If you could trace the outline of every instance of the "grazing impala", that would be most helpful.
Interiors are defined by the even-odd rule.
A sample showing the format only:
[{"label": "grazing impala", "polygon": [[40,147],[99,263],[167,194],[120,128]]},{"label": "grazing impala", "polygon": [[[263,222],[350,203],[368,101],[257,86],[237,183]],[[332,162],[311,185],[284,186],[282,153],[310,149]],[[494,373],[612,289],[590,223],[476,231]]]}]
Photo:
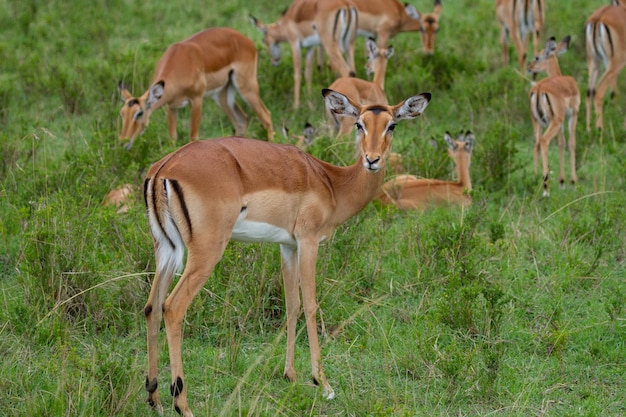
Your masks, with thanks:
[{"label": "grazing impala", "polygon": [[[327,105],[334,113],[357,118],[360,152],[356,163],[348,167],[334,166],[317,159],[293,145],[283,145],[236,137],[230,137],[190,143],[155,163],[148,172],[144,187],[148,216],[156,254],[156,272],[145,310],[148,340],[148,372],[145,386],[149,393],[148,402],[158,410],[162,410],[157,387],[158,336],[162,317],[165,322],[172,379],[171,391],[176,410],[185,417],[192,416],[188,403],[181,358],[182,324],[187,308],[205,283],[223,254],[229,240],[279,243],[286,300],[287,340],[285,375],[290,381],[295,381],[294,355],[297,320],[300,312],[300,290],[302,294],[309,343],[313,381],[322,386],[324,397],[331,399],[335,395],[323,372],[317,332],[315,274],[318,245],[331,236],[336,228],[363,209],[376,195],[384,179],[385,159],[391,148],[393,132],[398,120],[415,118],[423,112],[430,100],[429,92],[413,96],[396,105],[362,105],[337,92],[326,89],[322,91]],[[188,250],[185,270],[171,293],[166,296],[175,274],[182,266],[185,246]]]},{"label": "grazing impala", "polygon": [[[385,72],[388,60],[394,53],[393,47],[383,48],[378,48],[373,39],[367,39],[366,44],[368,55],[366,66],[368,73],[374,73],[373,81],[368,81],[354,77],[341,77],[334,81],[328,88],[339,92],[349,97],[360,104],[383,104],[387,105],[388,101],[384,89],[384,80]],[[356,118],[341,116],[332,112],[327,107],[327,114],[328,118],[333,124],[338,136],[349,136],[356,121]]]},{"label": "grazing impala", "polygon": [[435,41],[435,36],[439,29],[439,21],[442,8],[441,0],[434,0],[434,8],[432,13],[420,14],[414,6],[408,3],[402,3],[397,0],[353,0],[359,12],[359,19],[358,26],[360,35],[376,38],[378,44],[381,48],[385,48],[392,37],[401,32],[420,31],[422,35],[423,51],[428,54],[434,53]]},{"label": "grazing impala", "polygon": [[518,55],[518,63],[523,70],[526,64],[529,35],[533,33],[533,52],[536,53],[539,46],[540,33],[543,27],[544,19],[544,7],[543,0],[496,0],[496,15],[501,27],[500,39],[502,48],[502,59],[503,65],[509,64],[509,57],[508,36],[510,35]]},{"label": "grazing impala", "polygon": [[312,65],[316,46],[321,45],[329,57],[330,64],[333,70],[342,76],[355,76],[354,51],[354,44],[357,32],[358,13],[351,0],[294,0],[290,7],[284,12],[275,23],[264,24],[251,15],[252,23],[264,34],[264,42],[270,51],[273,65],[278,65],[281,57],[280,43],[288,42],[291,49],[294,69],[294,108],[298,108],[300,101],[301,73],[301,48],[307,49],[305,79],[308,94],[310,94],[312,78]]},{"label": "grazing impala", "polygon": [[401,210],[426,209],[435,206],[449,205],[453,204],[465,206],[471,204],[471,198],[469,194],[472,189],[469,169],[475,140],[474,136],[470,131],[460,134],[459,138],[455,141],[447,131],[444,138],[448,145],[448,152],[451,158],[455,161],[458,181],[448,181],[433,179],[420,179],[412,175],[400,175],[386,182],[382,187],[377,199],[384,205],[394,205]]},{"label": "grazing impala", "polygon": [[[592,115],[592,102],[596,115],[596,128],[603,129],[603,106],[605,93],[610,88],[616,93],[618,75],[626,65],[626,1],[612,0],[611,5],[604,6],[594,12],[586,21],[585,27],[588,73],[588,86],[586,102],[586,130],[590,132],[590,127]],[[598,82],[599,68],[602,63],[606,69]]]},{"label": "grazing impala", "polygon": [[191,124],[190,137],[193,141],[198,138],[204,96],[211,95],[235,125],[235,135],[243,135],[247,127],[247,117],[235,101],[235,94],[237,90],[254,111],[267,131],[267,138],[271,141],[274,135],[270,113],[260,98],[257,76],[257,50],[252,40],[231,28],[212,28],[200,32],[181,42],[175,43],[168,48],[157,64],[151,87],[141,97],[134,97],[121,82],[117,85],[125,103],[120,112],[123,124],[120,140],[129,140],[127,148],[131,148],[135,140],[147,127],[151,113],[167,104],[169,137],[174,140],[177,136],[176,129],[178,108],[191,104]]},{"label": "grazing impala", "polygon": [[[534,151],[535,168],[537,168],[539,151],[541,152],[543,167],[543,173],[544,197],[549,196],[549,181],[548,152],[550,142],[558,132],[558,140],[560,155],[560,172],[559,177],[562,188],[565,180],[564,165],[564,150],[565,146],[564,123],[568,119],[570,161],[571,169],[571,181],[573,185],[577,182],[575,153],[576,145],[576,126],[580,103],[580,93],[576,80],[570,76],[563,76],[560,70],[556,54],[564,53],[569,47],[570,37],[566,36],[558,45],[553,37],[547,42],[544,50],[540,52],[528,66],[528,71],[532,73],[547,72],[547,77],[534,84],[530,90],[530,108],[536,141]],[[542,127],[548,127],[543,134]]]}]

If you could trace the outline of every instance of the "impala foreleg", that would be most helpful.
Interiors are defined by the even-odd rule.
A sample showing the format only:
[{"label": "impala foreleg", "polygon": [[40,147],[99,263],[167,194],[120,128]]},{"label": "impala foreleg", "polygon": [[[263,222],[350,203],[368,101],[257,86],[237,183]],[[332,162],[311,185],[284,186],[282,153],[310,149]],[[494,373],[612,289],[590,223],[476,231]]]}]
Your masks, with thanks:
[{"label": "impala foreleg", "polygon": [[169,136],[171,143],[175,143],[177,136],[177,127],[178,109],[170,106],[169,105],[167,109],[168,131]]},{"label": "impala foreleg", "polygon": [[287,341],[286,358],[284,372],[284,377],[293,383],[296,379],[296,373],[294,364],[295,360],[295,348],[296,328],[297,320],[300,314],[300,302],[298,281],[299,283],[297,251],[293,246],[281,245],[281,262],[284,286],[286,311],[287,317]]},{"label": "impala foreleg", "polygon": [[298,254],[300,273],[300,283],[302,295],[310,352],[313,380],[316,385],[320,385],[323,389],[323,396],[328,399],[334,398],[334,391],[327,380],[322,366],[320,349],[317,331],[316,315],[317,311],[315,274],[318,249],[318,240],[312,240],[307,242],[303,241],[299,241]]},{"label": "impala foreleg", "polygon": [[203,101],[203,96],[199,96],[191,99],[191,117],[190,138],[192,141],[198,139],[199,135],[200,122],[202,113]]}]

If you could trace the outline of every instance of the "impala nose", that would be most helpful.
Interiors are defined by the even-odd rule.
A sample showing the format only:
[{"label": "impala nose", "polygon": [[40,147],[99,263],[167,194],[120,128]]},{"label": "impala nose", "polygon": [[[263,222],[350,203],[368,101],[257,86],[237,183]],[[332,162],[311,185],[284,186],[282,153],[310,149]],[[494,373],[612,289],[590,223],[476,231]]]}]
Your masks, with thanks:
[{"label": "impala nose", "polygon": [[369,156],[366,156],[364,165],[366,169],[376,172],[380,169],[379,163],[381,159],[380,156],[375,158],[376,159],[370,159]]}]

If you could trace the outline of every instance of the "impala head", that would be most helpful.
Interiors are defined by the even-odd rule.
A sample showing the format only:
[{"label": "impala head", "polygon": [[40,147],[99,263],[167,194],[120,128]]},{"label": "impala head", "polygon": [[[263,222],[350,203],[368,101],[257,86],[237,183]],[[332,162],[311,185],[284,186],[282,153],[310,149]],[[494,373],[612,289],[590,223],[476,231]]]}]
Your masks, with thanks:
[{"label": "impala head", "polygon": [[366,43],[367,55],[367,61],[365,66],[366,70],[368,76],[370,76],[378,71],[385,70],[387,60],[394,54],[394,49],[391,45],[386,48],[378,48],[373,38],[369,38]]},{"label": "impala head", "polygon": [[120,112],[122,119],[122,129],[119,139],[122,141],[129,141],[127,149],[131,148],[136,137],[143,133],[149,122],[150,112],[151,107],[162,97],[165,83],[161,80],[153,85],[142,97],[135,97],[129,92],[121,81],[117,84],[124,104]]},{"label": "impala head", "polygon": [[457,160],[457,158],[462,158],[466,163],[469,167],[470,158],[474,146],[475,138],[473,134],[469,131],[466,132],[461,132],[456,140],[451,136],[449,132],[446,132],[444,138],[448,146],[448,153],[451,158]]},{"label": "impala head", "polygon": [[283,42],[285,39],[282,33],[282,31],[278,23],[264,24],[253,16],[251,14],[250,19],[257,29],[263,33],[263,42],[269,50],[271,55],[271,63],[275,66],[279,65],[281,58],[281,53],[280,42]]},{"label": "impala head", "polygon": [[358,149],[363,165],[367,171],[374,173],[379,171],[383,168],[390,151],[395,127],[398,120],[415,118],[422,114],[431,99],[431,93],[423,93],[406,99],[394,106],[382,105],[360,105],[341,93],[325,88],[322,92],[327,107],[330,111],[340,116],[348,116],[356,119],[356,130]]},{"label": "impala head", "polygon": [[544,50],[540,51],[536,57],[528,64],[528,74],[536,74],[542,72],[548,72],[551,65],[558,65],[556,59],[557,55],[560,55],[568,50],[571,38],[568,34],[558,45],[554,37],[550,38],[547,42]]},{"label": "impala head", "polygon": [[408,16],[420,22],[423,47],[424,54],[433,54],[435,47],[435,40],[436,34],[439,30],[439,21],[442,8],[441,0],[434,0],[434,7],[432,13],[420,14],[415,7],[405,2],[405,11]]}]

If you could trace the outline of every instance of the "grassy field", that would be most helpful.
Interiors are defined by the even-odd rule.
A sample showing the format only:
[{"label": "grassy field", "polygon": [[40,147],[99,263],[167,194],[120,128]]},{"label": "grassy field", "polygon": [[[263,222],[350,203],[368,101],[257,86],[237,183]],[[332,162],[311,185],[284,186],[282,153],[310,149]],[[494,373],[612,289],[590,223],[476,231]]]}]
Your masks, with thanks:
[{"label": "grassy field", "polygon": [[[191,407],[196,415],[313,416],[612,416],[626,415],[626,163],[623,95],[606,101],[604,131],[584,132],[584,98],[587,81],[583,27],[586,16],[609,0],[548,0],[543,38],[572,36],[571,49],[559,58],[563,73],[575,76],[584,95],[577,132],[579,183],[561,190],[557,185],[558,159],[555,142],[551,147],[552,193],[542,199],[541,177],[533,171],[533,140],[528,101],[529,79],[512,64],[502,67],[493,0],[447,0],[444,5],[435,56],[422,56],[419,34],[402,34],[391,40],[396,52],[389,64],[385,89],[392,103],[427,90],[434,98],[421,119],[399,122],[393,148],[404,155],[406,173],[434,178],[451,179],[454,171],[442,139],[445,131],[471,130],[477,136],[471,170],[475,190],[471,208],[441,208],[424,213],[401,212],[372,204],[342,227],[320,250],[317,278],[323,363],[337,398],[327,402],[310,381],[308,343],[301,319],[295,358],[300,380],[292,385],[282,378],[286,338],[278,246],[231,244],[203,292],[194,301],[185,320],[183,354]],[[154,256],[139,186],[149,165],[188,140],[189,110],[181,111],[178,143],[169,143],[165,111],[156,111],[146,132],[128,152],[118,142],[121,102],[116,83],[122,79],[136,95],[148,88],[156,61],[167,46],[209,26],[231,26],[252,38],[259,48],[259,83],[277,132],[283,124],[297,134],[308,121],[317,129],[310,153],[336,164],[352,163],[353,143],[330,139],[320,91],[334,80],[327,70],[316,72],[311,96],[304,93],[300,111],[292,111],[292,66],[286,45],[282,65],[274,67],[248,14],[270,23],[291,1],[122,1],[0,0],[0,303],[0,416],[153,416],[145,400],[146,344],[143,310],[154,269]],[[204,139],[232,134],[232,127],[220,108],[206,100],[200,130]],[[109,190],[125,183],[133,184],[137,191],[126,215],[100,204]],[[168,355],[163,332],[160,359],[160,388],[166,415],[175,415],[170,397]],[[357,75],[365,77],[363,39],[357,42]],[[257,118],[252,118],[247,135],[264,139],[265,133]],[[419,10],[430,11],[431,0],[412,0]],[[622,76],[618,91],[626,91]]]}]

